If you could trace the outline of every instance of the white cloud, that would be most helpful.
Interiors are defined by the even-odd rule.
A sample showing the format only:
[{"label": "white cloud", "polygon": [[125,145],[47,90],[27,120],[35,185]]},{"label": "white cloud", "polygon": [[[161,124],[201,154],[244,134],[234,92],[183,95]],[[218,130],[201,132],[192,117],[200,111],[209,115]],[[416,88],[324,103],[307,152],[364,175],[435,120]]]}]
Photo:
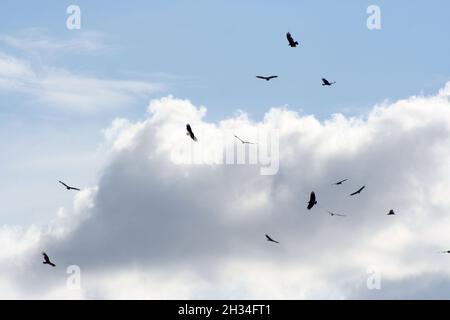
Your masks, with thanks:
[{"label": "white cloud", "polygon": [[35,66],[29,62],[0,52],[0,90],[8,92],[16,92],[26,94],[33,99],[33,104],[49,105],[56,109],[88,113],[127,106],[138,98],[145,98],[152,94],[165,90],[165,86],[160,83],[153,83],[130,80],[116,80],[102,79],[87,75],[76,74],[66,70],[39,65]]},{"label": "white cloud", "polygon": [[[262,122],[253,123],[243,114],[214,124],[204,121],[205,108],[193,106],[189,101],[169,97],[150,102],[148,118],[136,123],[118,118],[106,132],[104,148],[110,157],[102,172],[97,188],[78,194],[74,210],[63,209],[61,216],[42,235],[30,237],[38,240],[39,247],[49,251],[59,267],[54,270],[42,267],[34,251],[36,240],[30,250],[19,249],[18,254],[31,265],[18,270],[7,268],[0,261],[0,268],[9,274],[8,283],[19,296],[34,297],[42,294],[43,282],[48,284],[45,297],[91,298],[298,298],[445,297],[449,288],[450,260],[436,251],[450,249],[450,205],[446,196],[450,190],[450,83],[436,95],[412,97],[398,102],[376,106],[366,118],[347,118],[339,114],[324,122],[284,109],[270,109]],[[198,147],[214,144],[214,137],[230,130],[248,136],[261,129],[278,129],[280,134],[280,170],[276,176],[260,176],[258,167],[250,165],[177,165],[171,161],[171,150],[179,142],[192,144],[184,131],[188,121],[199,136]],[[66,276],[64,266],[79,264],[83,274],[82,291],[77,294],[64,289]],[[382,273],[382,290],[374,292],[366,290],[367,269],[376,265]],[[310,213],[304,208],[311,190],[316,191],[319,203]],[[2,242],[24,243],[26,238],[3,232]],[[347,218],[330,218],[325,210],[347,213]],[[263,237],[266,232],[281,242],[278,246],[267,243]],[[360,196],[351,198],[347,195],[363,185],[368,186]],[[349,178],[348,182],[339,188],[330,184],[342,178]],[[385,214],[393,208],[398,216],[390,217]]]},{"label": "white cloud", "polygon": [[8,46],[19,50],[24,53],[31,54],[66,54],[70,53],[74,54],[78,54],[82,53],[87,54],[94,54],[99,53],[111,48],[106,43],[107,37],[103,34],[96,32],[77,32],[67,33],[71,36],[67,39],[58,39],[50,37],[41,29],[34,28],[21,31],[18,35],[0,35],[0,42]]}]

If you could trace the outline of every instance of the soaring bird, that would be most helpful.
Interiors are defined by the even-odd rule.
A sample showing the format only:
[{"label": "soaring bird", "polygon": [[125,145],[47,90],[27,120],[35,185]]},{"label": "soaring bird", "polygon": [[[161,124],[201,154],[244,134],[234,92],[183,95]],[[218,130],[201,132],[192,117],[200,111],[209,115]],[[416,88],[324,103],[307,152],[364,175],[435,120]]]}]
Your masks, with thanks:
[{"label": "soaring bird", "polygon": [[450,254],[450,250],[446,250],[448,251],[441,251],[438,253]]},{"label": "soaring bird", "polygon": [[316,198],[316,196],[314,192],[311,192],[310,197],[310,199],[308,203],[307,209],[309,210],[313,208],[317,203]]},{"label": "soaring bird", "polygon": [[330,86],[336,83],[337,82],[329,82],[327,79],[323,78],[322,79],[322,86]]},{"label": "soaring bird", "polygon": [[395,214],[394,210],[391,209],[387,215],[395,215]]},{"label": "soaring bird", "polygon": [[333,184],[334,185],[341,185],[345,182],[349,180],[348,179],[344,179],[344,180],[339,181]]},{"label": "soaring bird", "polygon": [[358,190],[355,192],[349,195],[352,196],[353,196],[361,193],[365,188],[365,186],[362,187]]},{"label": "soaring bird", "polygon": [[275,78],[279,78],[278,77],[277,75],[272,75],[274,76],[266,76],[268,77],[264,76],[256,76],[256,78],[268,81]]},{"label": "soaring bird", "polygon": [[236,135],[233,136],[235,137],[243,144],[256,144],[251,142],[245,141],[243,140]]},{"label": "soaring bird", "polygon": [[290,32],[287,32],[286,36],[289,43],[289,46],[294,47],[296,47],[299,43],[293,39],[292,34],[291,36]]},{"label": "soaring bird", "polygon": [[60,183],[64,186],[65,186],[67,190],[73,190],[80,191],[80,189],[73,187],[69,186],[63,182],[61,181],[57,181]]},{"label": "soaring bird", "polygon": [[276,243],[280,243],[279,242],[271,238],[269,235],[265,234],[265,235],[267,239],[267,241]]},{"label": "soaring bird", "polygon": [[191,139],[195,141],[197,141],[197,139],[192,130],[190,125],[188,124],[186,125],[187,133],[185,133],[189,136],[190,136]]},{"label": "soaring bird", "polygon": [[43,264],[47,264],[52,266],[53,267],[57,266],[51,262],[48,256],[45,252],[42,252],[42,254],[44,258]]},{"label": "soaring bird", "polygon": [[346,217],[346,215],[334,213],[333,212],[327,211],[330,215],[330,216],[334,217],[332,216]]}]

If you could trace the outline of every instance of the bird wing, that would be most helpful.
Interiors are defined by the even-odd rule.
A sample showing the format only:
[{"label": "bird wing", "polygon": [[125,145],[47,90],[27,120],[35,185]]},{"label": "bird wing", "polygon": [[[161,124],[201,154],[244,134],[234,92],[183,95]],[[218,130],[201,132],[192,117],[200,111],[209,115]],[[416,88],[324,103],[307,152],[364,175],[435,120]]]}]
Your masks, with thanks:
[{"label": "bird wing", "polygon": [[269,237],[266,233],[265,237],[266,235],[267,240],[272,241],[273,241],[270,236]]},{"label": "bird wing", "polygon": [[243,143],[245,142],[236,135],[234,135],[237,139]]},{"label": "bird wing", "polygon": [[188,124],[186,126],[187,131],[191,134],[192,132],[191,126]]},{"label": "bird wing", "polygon": [[272,79],[277,78],[279,77],[276,75],[272,76],[269,76],[268,79]]},{"label": "bird wing", "polygon": [[323,84],[327,85],[331,84],[330,83],[327,79],[323,78],[322,77]]},{"label": "bird wing", "polygon": [[71,187],[69,188],[73,190],[81,191],[79,188]]},{"label": "bird wing", "polygon": [[256,78],[263,79],[263,80],[267,80],[267,77],[261,76],[256,76]]},{"label": "bird wing", "polygon": [[310,202],[313,203],[315,203],[316,199],[315,193],[313,192],[311,192],[310,198]]},{"label": "bird wing", "polygon": [[68,187],[64,182],[60,181],[57,181],[66,187]]}]

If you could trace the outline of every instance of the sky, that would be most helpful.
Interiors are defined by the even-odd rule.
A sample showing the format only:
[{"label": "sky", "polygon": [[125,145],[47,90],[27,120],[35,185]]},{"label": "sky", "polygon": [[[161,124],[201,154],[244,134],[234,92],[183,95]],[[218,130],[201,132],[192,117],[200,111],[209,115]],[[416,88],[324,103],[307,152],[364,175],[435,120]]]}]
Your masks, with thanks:
[{"label": "sky", "polygon": [[[258,1],[133,1],[38,1],[3,1],[0,13],[0,162],[1,172],[0,245],[8,248],[0,257],[0,298],[91,299],[164,298],[326,298],[446,298],[450,285],[449,260],[437,251],[450,249],[450,238],[447,234],[450,167],[450,82],[448,1],[281,1],[270,3]],[[262,135],[276,132],[276,164],[274,174],[262,175],[264,162],[220,165],[205,163],[179,163],[174,155],[179,150],[198,152],[211,161],[219,150],[236,147],[233,133],[263,145]],[[67,7],[75,3],[81,9],[81,29],[67,29]],[[66,267],[78,265],[83,279],[80,289],[68,289]],[[368,30],[369,5],[380,7],[381,30]],[[371,269],[382,275],[382,289],[368,290],[366,281]],[[54,271],[42,265],[40,254],[44,249],[58,264]],[[312,189],[318,196],[318,206],[310,213],[305,207]],[[199,139],[196,144],[185,135],[185,124],[190,122]],[[80,192],[66,192],[58,179],[82,188]],[[289,30],[300,46],[291,49],[285,37]],[[348,194],[367,184],[362,196],[349,200]],[[281,242],[278,247],[264,242],[266,232]],[[347,213],[345,218],[328,217],[327,210]],[[269,82],[256,79],[256,75],[279,75]],[[330,87],[321,86],[322,77],[337,83]],[[348,177],[345,185],[335,188],[331,183]],[[391,208],[398,213],[394,218],[385,216]],[[42,279],[48,284],[41,297]],[[251,153],[252,144],[241,150]]]}]

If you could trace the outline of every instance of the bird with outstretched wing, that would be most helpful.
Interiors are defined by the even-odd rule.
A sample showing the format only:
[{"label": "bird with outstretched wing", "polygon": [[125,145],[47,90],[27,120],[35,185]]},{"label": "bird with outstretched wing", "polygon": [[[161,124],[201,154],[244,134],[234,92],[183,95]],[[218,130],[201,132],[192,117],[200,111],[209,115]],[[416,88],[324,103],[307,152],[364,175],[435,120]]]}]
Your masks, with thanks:
[{"label": "bird with outstretched wing", "polygon": [[353,196],[361,193],[365,188],[365,186],[362,187],[353,193],[349,195],[352,196]]},{"label": "bird with outstretched wing", "polygon": [[265,235],[267,239],[267,241],[276,243],[280,243],[279,242],[271,238],[269,235],[265,234]]},{"label": "bird with outstretched wing", "polygon": [[64,188],[65,186],[67,190],[73,190],[80,191],[80,189],[78,188],[72,187],[68,185],[61,181],[57,181],[64,186]]},{"label": "bird with outstretched wing", "polygon": [[331,217],[335,216],[342,217],[346,217],[346,215],[342,214],[335,213],[330,211],[326,211],[331,215],[329,216],[333,216]]},{"label": "bird with outstretched wing", "polygon": [[337,82],[331,82],[324,78],[322,78],[322,86],[330,86],[336,83]]},{"label": "bird with outstretched wing", "polygon": [[43,257],[44,259],[43,264],[47,264],[53,267],[57,266],[56,265],[50,261],[49,257],[48,256],[45,252],[42,252]]},{"label": "bird with outstretched wing", "polygon": [[278,78],[278,76],[277,75],[274,75],[270,76],[256,76],[256,78],[268,81],[272,79]]},{"label": "bird with outstretched wing", "polygon": [[233,136],[238,139],[242,144],[256,144],[248,141],[245,141],[240,138],[236,135]]},{"label": "bird with outstretched wing", "polygon": [[344,180],[339,181],[333,184],[334,185],[341,185],[345,182],[349,180],[348,179],[344,179]]}]

